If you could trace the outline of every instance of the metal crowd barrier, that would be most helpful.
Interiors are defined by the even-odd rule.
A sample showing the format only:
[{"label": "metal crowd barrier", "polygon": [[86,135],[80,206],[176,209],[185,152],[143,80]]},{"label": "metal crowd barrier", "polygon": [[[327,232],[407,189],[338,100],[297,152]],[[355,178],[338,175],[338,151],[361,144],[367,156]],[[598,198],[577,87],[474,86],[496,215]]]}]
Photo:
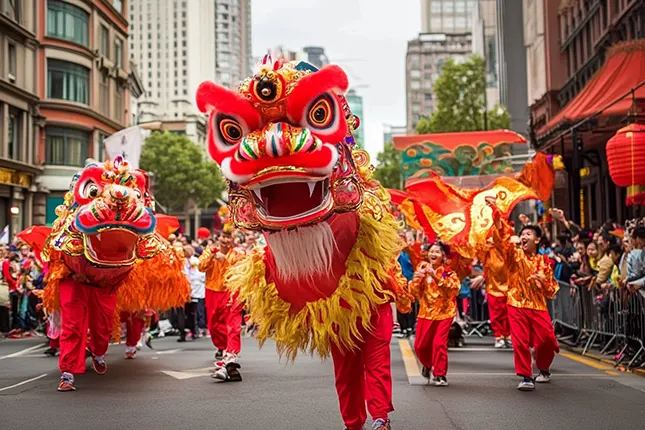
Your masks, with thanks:
[{"label": "metal crowd barrier", "polygon": [[645,367],[645,293],[641,291],[632,292],[621,288],[612,288],[605,290],[597,288],[580,287],[560,282],[560,289],[553,302],[553,318],[557,333],[562,341],[581,347],[583,356],[593,349],[604,355],[613,353],[615,366],[623,364],[629,368]]}]

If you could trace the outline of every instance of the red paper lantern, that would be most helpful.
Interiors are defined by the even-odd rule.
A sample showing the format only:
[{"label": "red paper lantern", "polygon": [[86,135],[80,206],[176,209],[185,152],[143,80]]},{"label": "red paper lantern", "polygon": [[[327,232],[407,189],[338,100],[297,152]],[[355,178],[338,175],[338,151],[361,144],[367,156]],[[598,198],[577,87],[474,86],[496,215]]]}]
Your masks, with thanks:
[{"label": "red paper lantern", "polygon": [[635,124],[631,124],[621,129],[607,142],[606,149],[606,154],[611,178],[616,185],[622,187],[627,187],[627,196],[626,205],[641,204],[645,202],[645,125]]}]

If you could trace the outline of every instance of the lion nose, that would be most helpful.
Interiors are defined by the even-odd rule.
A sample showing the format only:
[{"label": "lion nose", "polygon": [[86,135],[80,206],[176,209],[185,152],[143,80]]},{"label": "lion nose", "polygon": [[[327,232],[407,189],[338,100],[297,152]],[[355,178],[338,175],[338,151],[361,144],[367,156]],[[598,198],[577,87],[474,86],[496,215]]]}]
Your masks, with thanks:
[{"label": "lion nose", "polygon": [[121,186],[116,186],[111,187],[110,192],[110,197],[117,205],[121,205],[126,203],[129,198],[129,192],[128,188]]},{"label": "lion nose", "polygon": [[238,151],[240,159],[250,161],[257,160],[265,156],[276,158],[304,152],[313,152],[319,150],[323,143],[306,128],[296,127],[284,122],[269,123],[261,130],[244,137]]}]

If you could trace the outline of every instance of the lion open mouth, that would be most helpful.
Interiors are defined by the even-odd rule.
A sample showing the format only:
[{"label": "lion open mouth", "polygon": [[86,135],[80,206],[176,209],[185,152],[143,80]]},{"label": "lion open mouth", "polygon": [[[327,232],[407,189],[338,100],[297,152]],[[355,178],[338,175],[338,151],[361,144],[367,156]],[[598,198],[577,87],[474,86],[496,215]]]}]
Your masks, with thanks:
[{"label": "lion open mouth", "polygon": [[92,263],[103,265],[120,265],[133,263],[136,259],[136,248],[139,235],[129,230],[118,228],[113,228],[94,234],[84,236],[86,256]]},{"label": "lion open mouth", "polygon": [[290,179],[280,178],[269,182],[259,183],[251,187],[252,194],[260,215],[268,220],[283,221],[297,220],[319,212],[331,203],[331,196],[329,188],[329,179],[311,180],[302,180],[302,178],[294,178]]}]

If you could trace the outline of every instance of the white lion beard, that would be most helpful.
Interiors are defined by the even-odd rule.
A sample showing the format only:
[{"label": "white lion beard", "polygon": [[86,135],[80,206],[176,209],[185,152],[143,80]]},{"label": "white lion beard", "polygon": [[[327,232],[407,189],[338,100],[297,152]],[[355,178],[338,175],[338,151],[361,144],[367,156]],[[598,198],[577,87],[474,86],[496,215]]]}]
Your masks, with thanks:
[{"label": "white lion beard", "polygon": [[331,276],[332,259],[337,248],[336,240],[330,225],[326,221],[315,225],[268,234],[266,239],[275,259],[277,279],[285,282],[296,281],[308,283],[313,285],[313,281],[316,276]]}]

